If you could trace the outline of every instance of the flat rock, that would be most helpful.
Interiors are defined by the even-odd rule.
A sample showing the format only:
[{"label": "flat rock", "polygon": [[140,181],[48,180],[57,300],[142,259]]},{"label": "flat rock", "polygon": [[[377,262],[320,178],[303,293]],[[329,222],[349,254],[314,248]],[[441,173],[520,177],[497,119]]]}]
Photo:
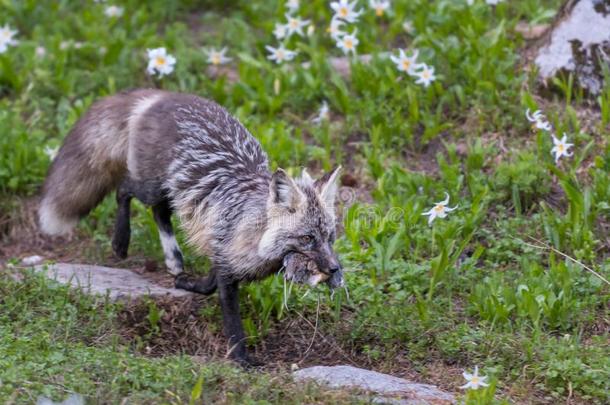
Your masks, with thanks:
[{"label": "flat rock", "polygon": [[432,385],[422,384],[385,374],[350,366],[316,366],[295,371],[294,376],[296,380],[313,380],[332,388],[338,388],[361,389],[372,393],[374,402],[407,405],[422,405],[431,404],[438,405],[456,403],[453,394],[445,392]]},{"label": "flat rock", "polygon": [[538,49],[535,58],[535,63],[538,67],[541,78],[546,81],[561,72],[574,73],[579,84],[592,94],[598,94],[603,86],[602,64],[610,66],[610,0],[567,0],[560,10],[552,27],[541,41],[542,45]]},{"label": "flat rock", "polygon": [[183,297],[192,295],[192,293],[182,290],[171,288],[166,288],[153,283],[140,275],[130,270],[83,264],[56,263],[56,264],[34,266],[36,272],[45,272],[48,277],[63,284],[68,284],[80,289],[89,294],[96,294],[105,295],[107,292],[112,300],[125,299],[133,299],[144,296],[164,296]]}]

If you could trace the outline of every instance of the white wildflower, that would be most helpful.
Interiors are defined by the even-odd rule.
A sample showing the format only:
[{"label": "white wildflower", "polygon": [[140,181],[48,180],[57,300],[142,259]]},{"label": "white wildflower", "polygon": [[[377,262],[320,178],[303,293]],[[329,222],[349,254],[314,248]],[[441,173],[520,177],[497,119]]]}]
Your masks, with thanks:
[{"label": "white wildflower", "polygon": [[559,159],[563,156],[569,157],[573,155],[573,152],[568,152],[568,149],[574,145],[567,142],[567,136],[565,132],[561,140],[552,135],[554,146],[551,151],[552,154],[555,155],[555,162],[557,163]]},{"label": "white wildflower", "polygon": [[347,22],[352,23],[357,22],[358,18],[362,13],[362,10],[356,11],[354,9],[358,0],[351,2],[347,0],[338,0],[340,1],[331,2],[330,6],[335,12],[335,17],[339,18]]},{"label": "white wildflower", "polygon": [[288,0],[286,4],[286,6],[290,13],[294,13],[295,12],[299,9],[300,5],[300,1],[298,0]]},{"label": "white wildflower", "polygon": [[459,388],[463,389],[471,389],[475,390],[481,387],[487,387],[489,384],[486,383],[487,376],[478,376],[478,366],[475,366],[475,370],[473,374],[471,374],[466,371],[463,372],[463,376],[467,381],[467,383]]},{"label": "white wildflower", "polygon": [[329,107],[327,101],[323,101],[323,102],[318,112],[318,115],[314,118],[312,120],[313,123],[318,124],[322,123],[322,121],[328,121],[330,117],[329,116]]},{"label": "white wildflower", "polygon": [[276,39],[280,40],[286,37],[288,29],[288,28],[287,24],[284,24],[276,23],[273,31],[273,35],[277,38]]},{"label": "white wildflower", "polygon": [[291,61],[297,55],[296,51],[289,50],[285,48],[283,44],[278,47],[279,48],[274,48],[270,46],[265,47],[270,54],[267,57],[268,60],[275,61],[275,63],[280,64],[286,61]]},{"label": "white wildflower", "polygon": [[454,208],[450,208],[446,205],[449,203],[449,194],[445,192],[446,199],[440,202],[436,203],[434,207],[427,211],[421,214],[424,215],[429,216],[428,224],[431,225],[435,218],[445,218],[448,212],[455,210],[459,206],[452,207]]},{"label": "white wildflower", "polygon": [[337,39],[337,47],[341,49],[345,54],[353,53],[355,56],[356,52],[356,48],[360,41],[356,38],[357,30],[356,30],[351,34],[346,34],[341,37]]},{"label": "white wildflower", "polygon": [[410,74],[414,76],[417,65],[417,59],[419,52],[417,49],[413,50],[411,56],[407,56],[403,49],[399,49],[399,56],[391,55],[390,59],[395,63],[398,70]]},{"label": "white wildflower", "polygon": [[486,3],[489,5],[496,5],[503,1],[504,0],[486,0]]},{"label": "white wildflower", "polygon": [[380,16],[379,17],[383,16],[385,12],[389,9],[390,5],[390,1],[388,0],[370,0],[369,3],[370,7],[374,10],[375,10],[376,16]]},{"label": "white wildflower", "polygon": [[114,18],[122,17],[124,10],[123,8],[118,6],[113,5],[106,7],[106,8],[104,12],[107,17]]},{"label": "white wildflower", "polygon": [[50,160],[53,160],[56,156],[60,147],[56,147],[58,146],[52,147],[47,145],[44,149],[44,153],[48,156]]},{"label": "white wildflower", "polygon": [[417,76],[416,84],[423,84],[427,88],[430,84],[430,83],[436,80],[436,78],[434,70],[435,70],[433,66],[429,66],[425,64],[421,64],[417,66],[418,70],[420,68],[422,69],[418,71],[414,74]]},{"label": "white wildflower", "polygon": [[17,30],[13,30],[7,25],[3,26],[5,27],[0,27],[0,53],[6,52],[9,46],[14,46],[19,42],[14,38],[17,33]]},{"label": "white wildflower", "polygon": [[147,73],[150,75],[157,73],[160,78],[173,72],[176,59],[172,55],[168,54],[165,48],[161,47],[162,48],[148,49],[147,52],[149,60],[147,68]]},{"label": "white wildflower", "polygon": [[539,129],[547,131],[551,131],[552,127],[540,110],[536,110],[533,114],[530,114],[530,110],[528,108],[526,111],[526,117],[528,121],[533,122],[532,129]]},{"label": "white wildflower", "polygon": [[46,55],[46,50],[45,48],[41,46],[37,46],[35,50],[35,56],[41,59],[45,57]]},{"label": "white wildflower", "polygon": [[341,30],[341,26],[345,25],[345,22],[341,20],[335,16],[335,17],[332,18],[330,26],[328,29],[328,31],[333,39],[336,41],[338,41],[340,37],[347,34],[347,33]]},{"label": "white wildflower", "polygon": [[287,36],[289,37],[295,33],[302,37],[304,34],[302,29],[311,22],[308,20],[302,20],[298,17],[293,17],[286,13],[286,17],[288,21],[286,25],[287,31]]},{"label": "white wildflower", "polygon": [[218,65],[225,64],[231,61],[232,58],[225,56],[228,50],[226,46],[221,49],[217,51],[214,47],[204,51],[207,55],[207,62],[213,65]]},{"label": "white wildflower", "polygon": [[413,33],[414,29],[413,24],[410,20],[405,20],[402,25],[403,30],[408,33]]}]

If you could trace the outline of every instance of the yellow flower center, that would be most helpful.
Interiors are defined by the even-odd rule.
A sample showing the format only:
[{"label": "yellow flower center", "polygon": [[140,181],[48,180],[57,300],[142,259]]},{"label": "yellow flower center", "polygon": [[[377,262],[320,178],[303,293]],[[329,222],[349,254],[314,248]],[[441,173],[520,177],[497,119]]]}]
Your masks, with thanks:
[{"label": "yellow flower center", "polygon": [[276,56],[278,60],[283,60],[285,58],[285,54],[284,51],[280,50],[279,49],[276,53]]},{"label": "yellow flower center", "polygon": [[216,54],[213,54],[211,57],[212,64],[216,65],[220,64],[221,60],[220,55]]},{"label": "yellow flower center", "polygon": [[162,66],[166,64],[166,60],[165,57],[164,57],[158,56],[155,61],[158,66]]},{"label": "yellow flower center", "polygon": [[290,23],[291,28],[295,29],[298,28],[299,24],[297,20],[296,19],[292,19],[291,18]]},{"label": "yellow flower center", "polygon": [[402,62],[402,66],[404,70],[408,70],[409,69],[411,65],[411,61],[407,60],[403,60]]},{"label": "yellow flower center", "polygon": [[564,152],[565,148],[563,144],[562,145],[561,143],[557,145],[557,149],[560,153]]},{"label": "yellow flower center", "polygon": [[443,212],[445,208],[444,204],[437,204],[434,208],[435,212],[439,213]]},{"label": "yellow flower center", "polygon": [[478,385],[479,383],[479,377],[475,376],[473,376],[471,380],[471,383],[475,385]]},{"label": "yellow flower center", "polygon": [[347,38],[345,39],[344,40],[344,44],[345,48],[350,49],[354,48],[353,47],[353,41],[351,39]]},{"label": "yellow flower center", "polygon": [[7,40],[10,36],[9,32],[5,30],[1,31],[0,30],[1,35],[3,38],[7,38]]},{"label": "yellow flower center", "polygon": [[384,11],[382,7],[381,6],[377,6],[376,11],[376,15],[378,16],[382,16],[384,13]]},{"label": "yellow flower center", "polygon": [[346,17],[347,16],[349,11],[347,7],[341,7],[339,11],[339,15],[342,17]]},{"label": "yellow flower center", "polygon": [[431,78],[430,77],[430,72],[426,70],[425,69],[422,73],[422,77],[425,79]]}]

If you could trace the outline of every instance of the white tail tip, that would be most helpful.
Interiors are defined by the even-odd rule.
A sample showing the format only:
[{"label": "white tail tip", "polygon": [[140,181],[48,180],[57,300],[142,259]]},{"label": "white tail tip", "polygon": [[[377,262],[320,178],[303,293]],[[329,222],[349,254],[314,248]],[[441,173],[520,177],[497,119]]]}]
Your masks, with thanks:
[{"label": "white tail tip", "polygon": [[58,214],[54,208],[53,205],[43,200],[38,211],[39,215],[39,221],[41,229],[44,233],[51,235],[63,235],[68,234],[76,225],[79,219],[67,219]]}]

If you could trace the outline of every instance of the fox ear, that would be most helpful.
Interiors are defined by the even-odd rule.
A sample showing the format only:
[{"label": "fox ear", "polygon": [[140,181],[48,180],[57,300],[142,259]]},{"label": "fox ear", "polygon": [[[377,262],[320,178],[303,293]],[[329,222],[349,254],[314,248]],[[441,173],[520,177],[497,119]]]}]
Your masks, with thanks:
[{"label": "fox ear", "polygon": [[339,174],[341,170],[341,166],[339,166],[327,173],[315,182],[315,187],[319,192],[323,202],[329,207],[334,207],[336,193],[338,186],[338,182]]},{"label": "fox ear", "polygon": [[294,180],[282,169],[278,169],[273,173],[270,185],[270,201],[274,204],[280,205],[291,210],[296,209],[298,205],[302,202],[303,197]]}]

